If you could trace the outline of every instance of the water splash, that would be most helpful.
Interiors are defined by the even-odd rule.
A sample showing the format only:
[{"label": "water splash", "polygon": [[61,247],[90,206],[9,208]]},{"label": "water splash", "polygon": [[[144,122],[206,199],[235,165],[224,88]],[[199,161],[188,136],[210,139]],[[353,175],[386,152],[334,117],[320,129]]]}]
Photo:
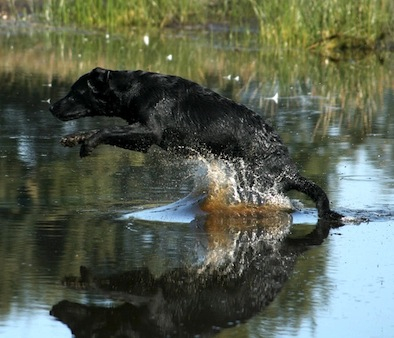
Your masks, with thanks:
[{"label": "water splash", "polygon": [[270,188],[264,187],[264,183],[260,178],[259,170],[252,171],[250,167],[245,163],[243,159],[229,160],[215,158],[199,157],[195,166],[196,169],[194,193],[204,193],[206,197],[202,205],[202,209],[210,213],[223,212],[227,209],[241,213],[241,210],[257,212],[257,209],[264,208],[273,208],[289,210],[294,210],[294,207],[289,198],[279,191],[274,183]]},{"label": "water splash", "polygon": [[[140,210],[124,215],[120,219],[134,218],[151,221],[181,223],[189,223],[200,216],[209,215],[230,215],[234,217],[249,217],[264,214],[271,210],[280,210],[291,211],[295,209],[290,199],[278,190],[275,184],[271,184],[267,187],[260,176],[265,174],[258,170],[254,171],[241,159],[228,160],[209,154],[201,155],[195,152],[190,160],[190,173],[194,179],[194,187],[191,193],[185,197],[170,204],[148,209]],[[271,178],[274,182],[281,178]],[[174,166],[172,161],[168,166]]]}]

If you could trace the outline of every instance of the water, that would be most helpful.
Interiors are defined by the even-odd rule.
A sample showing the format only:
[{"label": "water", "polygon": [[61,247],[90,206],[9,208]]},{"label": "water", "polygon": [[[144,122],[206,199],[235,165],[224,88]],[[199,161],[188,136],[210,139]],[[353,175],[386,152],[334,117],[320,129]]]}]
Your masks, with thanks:
[{"label": "water", "polygon": [[[223,32],[151,33],[148,46],[144,42],[144,34],[133,33],[126,37],[84,33],[15,29],[0,34],[0,145],[0,247],[2,276],[0,280],[0,337],[71,337],[71,329],[76,336],[130,334],[139,332],[144,336],[177,335],[214,335],[226,337],[323,337],[327,336],[394,337],[393,321],[394,267],[391,257],[391,244],[394,240],[393,117],[393,65],[390,55],[370,56],[362,60],[333,63],[302,51],[283,51],[261,47],[253,36],[234,36]],[[118,69],[145,69],[175,74],[195,80],[264,114],[276,127],[304,175],[318,182],[329,194],[333,209],[345,214],[349,220],[366,217],[370,221],[357,224],[350,222],[340,228],[328,230],[324,224],[317,224],[316,211],[304,195],[293,193],[289,195],[292,201],[304,206],[292,214],[263,208],[221,210],[200,215],[192,202],[203,195],[188,195],[196,190],[198,173],[208,164],[171,158],[157,149],[146,155],[101,145],[90,158],[79,159],[77,149],[63,148],[59,143],[61,136],[76,131],[123,123],[105,118],[60,122],[48,112],[48,101],[60,98],[77,78],[96,66]],[[214,182],[231,186],[231,175],[218,175]],[[78,279],[80,266],[86,266],[92,278]],[[162,207],[157,218],[146,220],[151,208]],[[279,93],[278,103],[268,99]],[[121,217],[136,212],[138,217]]]}]

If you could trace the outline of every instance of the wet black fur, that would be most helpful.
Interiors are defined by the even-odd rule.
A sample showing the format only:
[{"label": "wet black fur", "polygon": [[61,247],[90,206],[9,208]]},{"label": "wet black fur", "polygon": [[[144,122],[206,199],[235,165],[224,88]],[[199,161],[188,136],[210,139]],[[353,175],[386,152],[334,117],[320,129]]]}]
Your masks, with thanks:
[{"label": "wet black fur", "polygon": [[116,116],[128,121],[126,125],[76,133],[63,138],[62,143],[67,146],[81,144],[80,157],[89,156],[98,144],[106,144],[136,151],[145,152],[154,144],[164,149],[182,153],[186,151],[209,152],[227,159],[241,159],[254,170],[258,170],[265,187],[274,186],[280,191],[297,190],[309,196],[316,204],[319,217],[338,221],[342,216],[330,210],[328,198],[324,191],[314,183],[301,176],[279,136],[260,116],[243,105],[237,103],[193,82],[176,76],[140,71],[113,71],[100,68],[96,68],[76,81],[67,95],[49,108],[55,116],[64,121],[90,116]]}]

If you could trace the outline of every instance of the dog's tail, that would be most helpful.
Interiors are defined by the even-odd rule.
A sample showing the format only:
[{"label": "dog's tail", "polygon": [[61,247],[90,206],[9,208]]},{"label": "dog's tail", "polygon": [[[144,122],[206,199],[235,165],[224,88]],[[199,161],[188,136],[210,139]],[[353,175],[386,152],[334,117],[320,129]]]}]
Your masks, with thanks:
[{"label": "dog's tail", "polygon": [[341,223],[342,217],[344,216],[330,209],[329,200],[326,194],[322,188],[313,182],[298,174],[297,176],[288,181],[287,185],[285,187],[286,191],[292,190],[296,190],[306,194],[308,196],[315,202],[318,213],[319,218],[332,222]]}]

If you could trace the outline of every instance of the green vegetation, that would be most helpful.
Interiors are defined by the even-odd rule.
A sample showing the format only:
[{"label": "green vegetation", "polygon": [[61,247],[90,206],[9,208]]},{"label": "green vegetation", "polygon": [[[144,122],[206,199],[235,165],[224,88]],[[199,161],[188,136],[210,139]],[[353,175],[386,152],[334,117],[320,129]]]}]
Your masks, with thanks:
[{"label": "green vegetation", "polygon": [[230,20],[234,23],[241,23],[239,17],[244,17],[246,14],[246,19],[251,19],[253,15],[249,1],[246,2],[246,12],[245,9],[245,3],[233,0],[227,1],[203,0],[199,1],[179,0],[158,0],[154,1],[146,0],[125,1],[105,0],[107,1],[93,0],[75,0],[71,1],[57,0],[45,0],[43,7],[45,18],[49,22],[53,22],[58,25],[74,25],[87,28],[104,29],[110,31],[117,29],[127,29],[139,27],[145,27],[152,28],[185,25],[194,25],[205,24],[209,22],[221,23]]},{"label": "green vegetation", "polygon": [[345,35],[365,39],[366,43],[377,40],[382,33],[390,34],[393,29],[393,14],[394,6],[392,1],[387,0],[362,0],[354,2],[343,0],[332,0],[324,1],[308,0],[270,1],[250,0],[259,23],[261,37],[269,41],[273,41],[280,45],[290,46],[299,45],[309,45],[317,41],[324,40],[334,35]]},{"label": "green vegetation", "polygon": [[65,1],[61,0],[45,0],[44,9],[46,20],[59,25],[74,25],[87,28],[96,28],[111,31],[118,29],[129,29],[133,27],[164,27],[182,25],[204,25],[212,22],[219,23],[224,23],[249,29],[258,26],[262,41],[271,44],[287,46],[308,45],[336,34],[344,34],[364,39],[368,44],[377,39],[383,33],[391,33],[393,26],[394,3],[390,0],[362,0],[354,2],[346,0],[329,0],[325,1],[307,0],[272,1],[252,0],[241,1],[231,0],[222,1],[214,0],[191,1],[187,0],[164,0],[150,1],[146,0],[126,1],[106,0],[108,1],[84,0]]},{"label": "green vegetation", "polygon": [[[14,1],[0,1],[0,11],[7,7],[10,15],[15,17],[17,13],[25,17],[30,14],[51,25],[60,26],[70,26],[87,29],[100,30],[108,32],[128,32],[135,29],[148,29],[168,27],[190,26],[197,28],[212,23],[241,29],[247,32],[258,31],[261,38],[261,43],[286,47],[302,46],[306,47],[334,36],[354,37],[359,43],[361,38],[362,46],[371,47],[384,36],[392,36],[394,29],[394,2],[390,0],[362,0],[358,1],[338,0],[329,0],[325,1],[309,0],[265,1],[261,0],[202,0],[198,1],[180,0],[137,0],[133,1],[107,0],[43,0],[34,5],[29,1],[19,1],[20,8],[15,7]],[[330,42],[329,48],[338,48]],[[347,42],[347,46],[354,46],[353,42]],[[343,45],[342,41],[338,41],[339,47]]]}]

